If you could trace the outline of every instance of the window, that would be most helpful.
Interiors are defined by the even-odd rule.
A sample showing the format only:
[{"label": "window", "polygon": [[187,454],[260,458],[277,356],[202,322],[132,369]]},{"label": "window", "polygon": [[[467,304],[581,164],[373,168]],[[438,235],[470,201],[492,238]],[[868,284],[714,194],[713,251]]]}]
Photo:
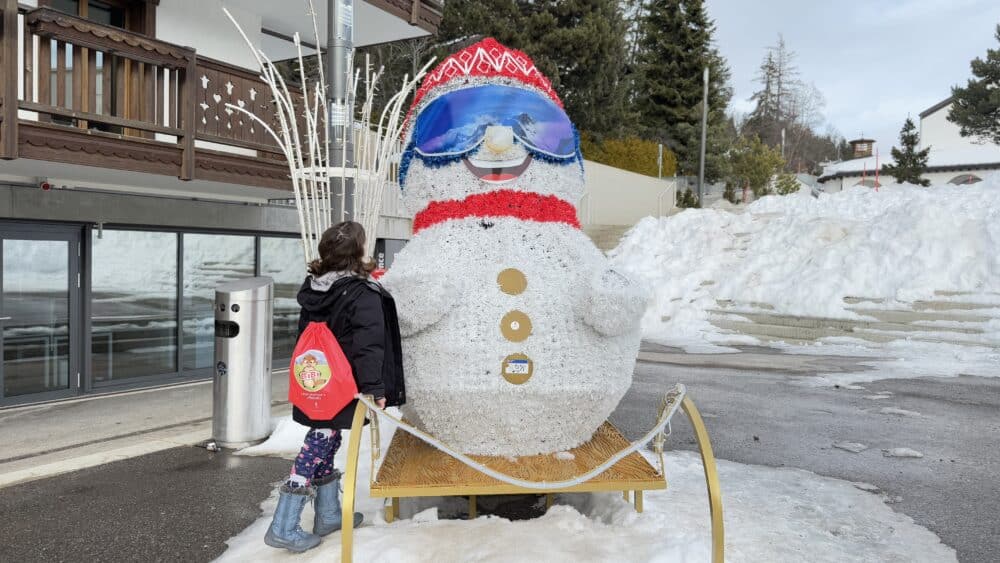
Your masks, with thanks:
[{"label": "window", "polygon": [[282,238],[262,237],[260,245],[260,275],[271,277],[274,281],[273,340],[273,358],[277,360],[290,358],[297,340],[298,332],[299,306],[296,299],[298,291],[306,274],[301,238]]},{"label": "window", "polygon": [[38,5],[45,6],[101,24],[116,27],[151,36],[155,35],[155,4],[150,3],[143,0],[106,0],[102,1],[92,0],[87,1],[75,0],[40,0]]},{"label": "window", "polygon": [[[91,302],[92,317],[90,369],[95,383],[102,384],[208,368],[214,360],[214,312],[215,290],[219,283],[255,276],[255,236],[104,229],[100,235],[95,231],[92,237]],[[273,357],[277,362],[290,358],[297,339],[299,307],[295,298],[306,273],[300,238],[260,237],[260,275],[270,277],[276,282],[273,321]],[[178,338],[178,308],[180,304],[182,318],[180,342]],[[177,301],[179,279],[182,284],[182,304]],[[183,255],[182,264],[177,261],[179,244]],[[178,345],[181,362],[178,366]]]},{"label": "window", "polygon": [[255,239],[251,236],[208,234],[183,234],[183,368],[187,370],[211,367],[214,356],[214,315],[215,287],[221,283],[254,276]]},{"label": "window", "polygon": [[961,185],[969,185],[977,183],[982,181],[982,178],[972,174],[961,174],[949,180],[948,184]]},{"label": "window", "polygon": [[101,234],[94,232],[92,239],[93,250],[92,281],[92,374],[95,382],[106,382],[151,375],[177,372],[177,233],[106,230]]}]

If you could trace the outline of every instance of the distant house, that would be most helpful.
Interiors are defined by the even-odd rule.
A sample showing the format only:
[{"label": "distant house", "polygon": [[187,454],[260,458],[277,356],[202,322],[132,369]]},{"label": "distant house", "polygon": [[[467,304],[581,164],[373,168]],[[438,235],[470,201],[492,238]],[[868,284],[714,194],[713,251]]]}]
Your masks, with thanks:
[{"label": "distant house", "polygon": [[[979,183],[987,172],[1000,171],[1000,145],[989,143],[977,143],[973,138],[960,136],[958,125],[946,120],[952,101],[950,97],[920,113],[920,148],[930,147],[927,173],[923,176],[935,184],[950,183],[960,185]],[[871,139],[857,139],[851,142],[854,153],[852,159],[826,165],[818,181],[826,192],[835,192],[857,185],[875,186],[875,168],[894,162],[888,147],[881,151],[876,163],[874,148],[875,141]],[[879,174],[878,184],[896,183],[893,177]]]}]

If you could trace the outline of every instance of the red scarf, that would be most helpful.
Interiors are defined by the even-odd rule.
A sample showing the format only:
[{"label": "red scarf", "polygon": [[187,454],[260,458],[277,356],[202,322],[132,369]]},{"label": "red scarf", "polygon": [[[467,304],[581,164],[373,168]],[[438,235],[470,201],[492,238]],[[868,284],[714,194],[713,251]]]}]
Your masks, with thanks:
[{"label": "red scarf", "polygon": [[468,218],[484,218],[511,217],[529,221],[563,223],[579,229],[580,225],[575,208],[572,204],[553,195],[543,195],[532,192],[509,190],[499,190],[485,193],[471,195],[461,200],[433,201],[413,218],[413,234],[445,221]]}]

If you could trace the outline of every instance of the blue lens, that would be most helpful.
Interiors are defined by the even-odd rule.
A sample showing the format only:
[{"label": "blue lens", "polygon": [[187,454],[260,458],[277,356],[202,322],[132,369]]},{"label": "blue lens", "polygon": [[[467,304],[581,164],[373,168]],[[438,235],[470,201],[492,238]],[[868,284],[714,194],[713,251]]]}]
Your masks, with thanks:
[{"label": "blue lens", "polygon": [[551,100],[533,91],[508,86],[486,85],[454,91],[439,97],[426,106],[418,116],[414,125],[413,141],[417,152],[425,156],[443,156],[463,154],[477,147],[482,142],[487,126],[510,126],[516,138],[529,148],[557,158],[569,158],[576,155],[577,145],[574,129],[566,113]]}]

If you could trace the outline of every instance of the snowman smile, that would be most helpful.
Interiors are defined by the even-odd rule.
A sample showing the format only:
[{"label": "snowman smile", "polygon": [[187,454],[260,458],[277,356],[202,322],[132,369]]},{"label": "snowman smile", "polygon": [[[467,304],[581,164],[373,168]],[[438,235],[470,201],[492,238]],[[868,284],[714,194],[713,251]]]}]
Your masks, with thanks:
[{"label": "snowman smile", "polygon": [[531,163],[533,157],[528,152],[523,158],[504,161],[494,161],[474,159],[470,157],[465,157],[462,159],[467,169],[474,175],[481,180],[491,183],[501,183],[513,180],[522,175]]}]

